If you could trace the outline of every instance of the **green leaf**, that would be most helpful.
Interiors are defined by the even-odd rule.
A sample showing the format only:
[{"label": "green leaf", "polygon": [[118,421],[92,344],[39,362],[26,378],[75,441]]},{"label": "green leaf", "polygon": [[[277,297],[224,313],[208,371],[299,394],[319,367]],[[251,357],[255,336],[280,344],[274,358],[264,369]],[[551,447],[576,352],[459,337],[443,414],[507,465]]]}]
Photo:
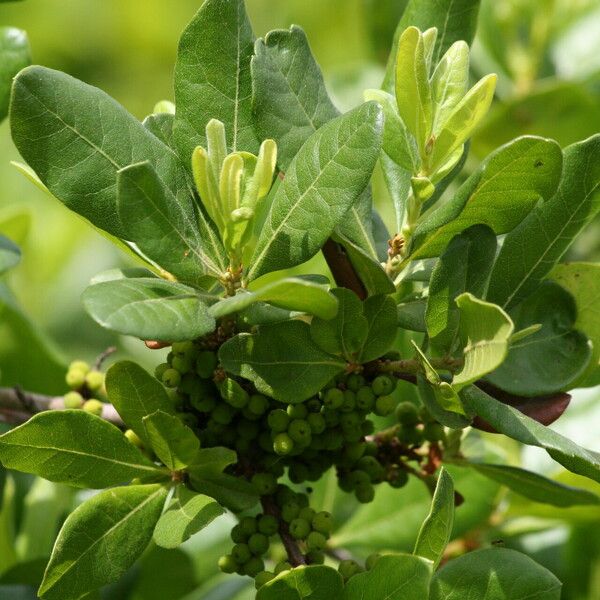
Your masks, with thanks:
[{"label": "green leaf", "polygon": [[30,64],[31,60],[29,43],[26,32],[12,27],[0,27],[0,122],[4,120],[8,113],[11,88],[13,79],[21,69],[25,68]]},{"label": "green leaf", "polygon": [[425,315],[427,299],[417,298],[400,303],[397,307],[397,323],[399,328],[403,329],[425,333],[426,331]]},{"label": "green leaf", "polygon": [[522,339],[511,343],[507,358],[498,369],[489,375],[487,379],[497,387],[512,394],[523,396],[533,396],[548,395],[560,391],[571,389],[585,371],[592,356],[592,350],[586,336],[574,329],[577,313],[575,302],[571,295],[554,282],[546,281],[511,314],[516,328],[521,330],[536,324],[541,324],[541,329]]},{"label": "green leaf", "polygon": [[536,563],[529,557],[513,550],[498,548],[489,548],[469,553],[451,561],[433,577],[430,596],[430,600],[463,600],[467,598],[477,598],[477,600],[560,600],[562,586],[559,580],[549,571]]},{"label": "green leaf", "polygon": [[38,475],[53,482],[64,483],[79,487],[102,488],[125,483],[134,478],[160,474],[158,468],[124,437],[118,428],[104,420],[81,410],[49,411],[37,414],[24,424],[0,436],[0,460],[6,467]]},{"label": "green leaf", "polygon": [[[346,239],[359,248],[374,261],[378,261],[378,257],[377,244],[374,238],[374,219],[373,200],[371,186],[367,186],[363,192],[345,215],[345,217],[335,229],[334,236],[338,236],[342,239]],[[385,237],[386,245],[389,238],[389,234],[385,231]]]},{"label": "green leaf", "polygon": [[343,371],[346,365],[344,361],[321,350],[312,340],[309,325],[299,321],[290,321],[269,325],[261,326],[256,334],[239,334],[222,345],[219,352],[220,361],[226,371],[253,381],[259,391],[278,400],[289,403],[302,402],[316,393],[337,374]]},{"label": "green leaf", "polygon": [[564,150],[563,175],[556,195],[545,203],[538,205],[524,221],[506,237],[495,264],[488,293],[488,299],[506,308],[510,308],[528,296],[559,260],[582,229],[593,219],[600,209],[600,134],[570,146]]},{"label": "green leaf", "polygon": [[347,583],[342,596],[343,600],[363,600],[367,598],[393,600],[422,600],[428,597],[432,568],[431,562],[422,558],[405,554],[407,555],[387,555],[379,558],[372,569],[365,573],[361,573],[352,577]]},{"label": "green leaf", "polygon": [[425,318],[432,348],[438,353],[442,355],[451,351],[458,332],[460,317],[460,310],[455,302],[457,297],[464,292],[469,292],[478,297],[484,297],[496,252],[496,236],[490,228],[484,225],[474,225],[453,238],[434,268],[430,282]]},{"label": "green leaf", "polygon": [[383,118],[380,108],[374,103],[367,103],[326,124],[308,139],[291,163],[284,180],[277,190],[269,213],[263,226],[247,275],[249,281],[268,272],[293,266],[306,261],[318,252],[333,230],[341,221],[366,187],[379,154],[383,125]]},{"label": "green leaf", "polygon": [[368,324],[368,333],[363,343],[359,359],[360,363],[366,363],[381,357],[392,348],[397,334],[397,311],[395,303],[390,296],[382,295],[368,297],[363,304],[363,312]]},{"label": "green leaf", "polygon": [[334,295],[329,293],[329,284],[301,277],[288,277],[262,286],[254,284],[250,286],[250,291],[241,291],[235,296],[224,299],[210,307],[209,313],[216,319],[232,313],[240,311],[257,302],[267,302],[281,308],[311,314],[326,319],[332,319],[337,312],[338,302]]},{"label": "green leaf", "polygon": [[191,429],[183,423],[179,417],[159,410],[142,419],[146,432],[146,436],[150,443],[152,449],[163,464],[173,471],[184,469],[193,461],[200,447],[200,441]]},{"label": "green leaf", "polygon": [[152,133],[165,144],[170,147],[174,147],[173,138],[174,114],[166,113],[158,113],[156,114],[151,114],[143,120],[143,125]]},{"label": "green leaf", "polygon": [[229,151],[243,150],[257,155],[259,144],[253,127],[252,108],[252,88],[250,61],[253,53],[254,39],[251,26],[246,13],[243,0],[207,0],[185,30],[180,40],[175,73],[175,101],[177,108],[174,128],[175,142],[184,161],[188,163],[196,146],[206,146],[205,127],[213,117],[224,123]]},{"label": "green leaf", "polygon": [[460,311],[459,333],[464,355],[464,366],[453,378],[453,385],[458,390],[482,377],[497,368],[504,360],[508,352],[509,340],[514,330],[514,326],[509,316],[498,306],[478,299],[469,293],[465,293],[455,299]]},{"label": "green leaf", "polygon": [[513,466],[480,463],[469,463],[468,466],[487,477],[507,487],[516,493],[537,502],[560,507],[566,507],[582,505],[595,505],[600,504],[600,497],[590,491],[563,484],[535,473]]},{"label": "green leaf", "polygon": [[[121,230],[128,241],[134,242],[145,255],[182,282],[198,285],[206,273],[218,278],[226,271],[225,252],[215,231],[200,214],[200,209],[191,196],[177,197],[161,180],[156,171],[148,161],[129,166],[119,171],[117,175],[118,194],[117,201],[117,211],[121,224]],[[214,257],[204,249],[205,244],[203,240],[210,240],[210,245],[217,250]]]},{"label": "green leaf", "polygon": [[17,265],[20,261],[21,253],[17,245],[13,243],[10,239],[0,235],[0,275]]},{"label": "green leaf", "polygon": [[578,387],[591,384],[591,381],[585,382],[600,366],[600,314],[597,309],[600,304],[600,264],[584,263],[569,263],[556,265],[549,276],[570,293],[576,302],[577,316],[574,324],[576,328],[584,333],[592,343],[592,358],[588,367],[582,376],[574,383],[574,387]]},{"label": "green leaf", "polygon": [[203,529],[216,518],[225,512],[223,508],[212,499],[201,494],[197,494],[180,485],[174,498],[159,520],[154,531],[153,540],[158,546],[169,549],[175,548]]},{"label": "green leaf", "polygon": [[144,417],[159,411],[175,414],[174,406],[162,384],[137,364],[131,361],[118,361],[107,370],[105,383],[108,399],[113,405],[127,426],[132,429],[149,447],[149,441],[143,421]]},{"label": "green leaf", "polygon": [[139,485],[106,490],[83,503],[68,517],[60,532],[39,591],[40,596],[45,600],[75,600],[85,593],[117,580],[123,575],[142,553],[152,538],[152,533],[161,513],[167,494],[167,489],[158,485]]},{"label": "green leaf", "polygon": [[[556,142],[532,136],[519,138],[500,148],[490,155],[481,166],[459,189],[454,197],[420,222],[415,232],[412,254],[413,259],[430,257],[439,255],[454,236],[474,224],[486,224],[498,235],[509,232],[520,224],[540,200],[549,199],[555,192],[561,176],[562,151]],[[505,193],[507,189],[511,190],[510,194]]]},{"label": "green leaf", "polygon": [[583,448],[566,438],[525,415],[516,409],[493,398],[475,386],[470,386],[462,391],[461,396],[467,408],[482,418],[499,432],[524,444],[539,447],[545,449],[551,457],[571,472],[587,477],[600,483],[600,455],[589,450]]},{"label": "green leaf", "polygon": [[146,340],[153,340],[169,342],[194,339],[213,331],[215,327],[215,320],[209,313],[205,302],[208,298],[191,287],[159,279],[142,278],[107,281],[92,285],[85,290],[82,297],[84,305],[89,314],[103,327],[125,335],[130,335]]},{"label": "green leaf", "polygon": [[320,69],[312,54],[305,33],[300,27],[294,25],[288,30],[277,30],[269,32],[264,39],[257,39],[251,65],[253,80],[253,104],[256,128],[262,139],[271,138],[278,142],[278,163],[281,170],[286,171],[292,160],[306,140],[318,129],[339,114],[328,95]]},{"label": "green leaf", "polygon": [[450,540],[454,521],[454,487],[452,479],[443,467],[440,472],[433,498],[430,513],[424,522],[420,531],[415,545],[414,554],[433,561],[433,568],[437,569],[447,545]]},{"label": "green leaf", "polygon": [[369,326],[369,322],[363,314],[363,305],[355,293],[345,288],[336,288],[331,292],[338,299],[338,310],[336,316],[332,319],[327,320],[316,317],[311,321],[310,332],[312,339],[321,349],[330,354],[339,355],[350,361],[354,360],[355,356],[360,352],[367,339]]},{"label": "green leaf", "polygon": [[480,2],[476,0],[437,0],[433,2],[421,0],[410,0],[395,33],[394,46],[391,52],[382,88],[390,93],[394,89],[396,52],[398,40],[403,31],[410,26],[418,27],[422,32],[434,26],[438,29],[438,35],[432,57],[432,64],[436,64],[450,46],[456,41],[463,40],[470,44],[475,36]]},{"label": "green leaf", "polygon": [[185,170],[174,152],[153,135],[118,103],[102,91],[57,71],[37,66],[24,69],[16,78],[13,87],[11,107],[11,127],[13,139],[20,153],[52,193],[72,210],[85,217],[96,226],[114,235],[126,238],[117,215],[117,172],[133,163],[149,161],[163,182],[181,202],[186,202],[192,193]]},{"label": "green leaf", "polygon": [[343,581],[341,576],[334,568],[318,565],[312,566],[302,566],[282,573],[260,588],[256,596],[256,600],[330,600],[334,598],[343,598]]},{"label": "green leaf", "polygon": [[[460,404],[453,403],[449,406],[448,401],[442,394],[441,386],[431,383],[424,375],[418,375],[417,379],[419,396],[423,404],[436,420],[445,426],[455,429],[462,429],[471,425],[471,420],[464,415],[464,407]],[[448,410],[448,408],[453,408],[456,410]],[[457,411],[458,407],[462,410]]]}]

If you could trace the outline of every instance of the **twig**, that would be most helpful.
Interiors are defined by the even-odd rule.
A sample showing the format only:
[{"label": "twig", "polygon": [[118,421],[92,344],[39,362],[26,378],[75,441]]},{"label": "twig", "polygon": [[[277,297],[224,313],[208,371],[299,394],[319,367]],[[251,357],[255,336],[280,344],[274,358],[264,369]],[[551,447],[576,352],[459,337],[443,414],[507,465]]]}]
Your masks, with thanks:
[{"label": "twig", "polygon": [[275,500],[270,496],[262,496],[261,501],[265,514],[273,515],[278,521],[279,525],[279,535],[287,553],[290,564],[294,567],[307,564],[305,556],[302,553],[295,539],[290,535],[287,523],[281,518],[281,514]]},{"label": "twig", "polygon": [[117,351],[117,348],[114,346],[109,347],[97,357],[93,367],[94,370],[99,371],[101,368],[104,362],[109,356]]},{"label": "twig", "polygon": [[[378,367],[379,372],[384,372],[398,374],[410,374],[417,375],[422,369],[418,360],[414,359],[403,359],[405,360],[387,361],[381,361]],[[430,358],[429,361],[434,369],[438,369],[448,371],[455,371],[461,368],[465,362],[461,359],[454,359],[450,357],[444,357],[440,358]]]},{"label": "twig", "polygon": [[368,294],[362,282],[358,276],[344,248],[330,238],[325,244],[322,249],[323,254],[330,270],[337,285],[352,290],[362,301],[366,298]]}]

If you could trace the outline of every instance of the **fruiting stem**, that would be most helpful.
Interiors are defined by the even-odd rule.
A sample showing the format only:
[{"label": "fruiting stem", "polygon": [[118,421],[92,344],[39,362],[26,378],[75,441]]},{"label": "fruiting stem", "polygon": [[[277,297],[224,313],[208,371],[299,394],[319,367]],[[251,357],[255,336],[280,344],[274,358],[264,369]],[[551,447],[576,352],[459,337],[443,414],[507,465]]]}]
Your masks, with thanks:
[{"label": "fruiting stem", "polygon": [[290,564],[294,567],[307,564],[305,557],[302,553],[295,539],[290,535],[287,523],[282,518],[277,505],[272,496],[264,496],[260,499],[265,514],[273,515],[279,523],[279,535],[282,542],[287,553]]},{"label": "fruiting stem", "polygon": [[[388,361],[382,361],[378,366],[378,371],[383,373],[406,374],[418,374],[422,370],[419,361],[415,359],[404,359],[406,360]],[[451,357],[443,357],[439,358],[431,358],[429,361],[433,368],[452,372],[461,368],[464,363],[464,359],[455,359]]]}]

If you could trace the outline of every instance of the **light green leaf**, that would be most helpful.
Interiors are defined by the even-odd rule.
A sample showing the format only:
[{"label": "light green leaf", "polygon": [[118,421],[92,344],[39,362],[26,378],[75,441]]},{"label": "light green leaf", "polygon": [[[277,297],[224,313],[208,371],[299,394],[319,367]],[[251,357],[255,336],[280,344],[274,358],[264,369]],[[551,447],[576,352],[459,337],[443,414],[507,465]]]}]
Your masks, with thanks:
[{"label": "light green leaf", "polygon": [[[555,192],[561,176],[562,152],[557,142],[532,136],[519,138],[500,148],[487,158],[481,167],[463,184],[454,197],[420,222],[415,232],[411,257],[415,259],[439,255],[454,236],[473,224],[486,224],[498,235],[508,232],[518,226],[540,200],[548,200]],[[505,193],[507,189],[511,190],[510,194]]]},{"label": "light green leaf", "polygon": [[363,303],[363,312],[368,324],[368,333],[362,347],[359,359],[360,363],[366,363],[381,357],[392,348],[397,334],[397,309],[394,301],[390,296],[382,295],[368,297]]},{"label": "light green leaf", "polygon": [[37,414],[24,424],[0,436],[0,460],[4,466],[40,476],[51,481],[68,484],[79,487],[100,488],[123,484],[137,477],[160,475],[161,471],[124,437],[119,429],[101,418],[80,410],[50,411]]},{"label": "light green leaf", "polygon": [[311,338],[309,325],[299,321],[289,321],[270,325],[261,326],[256,334],[239,334],[222,345],[219,352],[220,361],[226,371],[253,381],[259,391],[269,396],[287,403],[302,402],[316,393],[337,374],[343,371],[346,365],[345,361],[321,350]]},{"label": "light green leaf", "polygon": [[329,284],[301,277],[289,277],[261,286],[260,281],[256,284],[250,286],[250,291],[241,291],[235,296],[224,299],[210,307],[209,313],[216,319],[229,314],[240,311],[257,302],[267,302],[281,308],[311,314],[327,319],[333,318],[337,312],[338,302],[334,295],[329,293]]},{"label": "light green leaf", "polygon": [[478,299],[471,294],[465,293],[455,299],[460,311],[459,333],[464,355],[464,366],[453,378],[453,385],[458,390],[482,377],[497,368],[504,360],[508,352],[509,340],[514,330],[514,326],[509,316],[498,306]]},{"label": "light green leaf", "polygon": [[600,264],[584,263],[566,263],[555,266],[551,273],[550,277],[573,295],[577,310],[577,316],[574,324],[576,328],[584,333],[592,343],[592,358],[588,367],[584,373],[573,385],[579,387],[592,384],[591,380],[586,383],[586,378],[590,377],[600,366],[600,313],[597,309],[600,305]]},{"label": "light green leaf", "polygon": [[518,410],[493,398],[475,386],[470,386],[462,391],[461,395],[466,407],[482,418],[499,432],[524,444],[539,447],[545,449],[551,457],[572,472],[589,478],[600,483],[600,455],[579,446],[575,443],[523,414]]},{"label": "light green leaf", "polygon": [[511,308],[529,295],[560,259],[583,228],[593,219],[600,209],[600,134],[565,148],[563,174],[558,191],[552,199],[537,206],[525,220],[507,236],[495,264],[488,293],[488,299],[506,308]]},{"label": "light green leaf", "polygon": [[159,410],[142,419],[146,432],[146,437],[149,441],[152,449],[163,464],[173,471],[183,469],[192,463],[200,447],[200,441],[191,429],[183,423],[179,417]]},{"label": "light green leaf", "polygon": [[452,479],[443,467],[440,472],[433,498],[430,513],[424,522],[420,531],[415,545],[414,554],[433,561],[433,568],[437,569],[452,533],[454,518],[454,487]]},{"label": "light green leaf", "polygon": [[163,182],[181,202],[188,202],[192,192],[185,170],[174,152],[151,133],[119,104],[102,91],[57,71],[34,65],[20,72],[13,85],[11,109],[11,127],[13,139],[20,153],[52,193],[68,207],[111,234],[126,238],[116,213],[117,195],[116,173],[134,162],[149,161]]},{"label": "light green leaf", "polygon": [[379,558],[372,569],[367,572],[353,576],[347,583],[342,596],[343,600],[385,599],[390,600],[422,600],[428,597],[430,580],[432,573],[432,562],[423,558],[407,554],[405,555],[387,555]]},{"label": "light green leaf", "polygon": [[316,317],[311,321],[310,332],[312,339],[321,349],[330,354],[343,356],[349,361],[354,360],[366,341],[368,335],[369,323],[367,319],[363,314],[363,305],[355,293],[345,288],[336,288],[331,292],[338,299],[338,311],[334,318],[327,320]]},{"label": "light green leaf", "polygon": [[560,507],[566,507],[584,505],[595,505],[600,504],[600,497],[590,491],[563,484],[535,473],[517,467],[502,465],[479,463],[471,463],[467,465],[487,477],[501,484],[506,486],[514,492],[533,501]]},{"label": "light green leaf", "polygon": [[201,494],[197,494],[180,485],[174,498],[160,518],[154,531],[153,540],[158,546],[169,549],[176,548],[196,533],[203,529],[216,518],[225,512],[223,508],[212,499]]},{"label": "light green leaf", "polygon": [[106,490],[83,503],[68,517],[60,532],[39,591],[40,596],[45,600],[77,600],[85,593],[117,580],[123,575],[142,553],[152,538],[152,533],[161,513],[167,494],[167,489],[158,485],[139,485]]},{"label": "light green leaf", "polygon": [[343,598],[343,581],[341,575],[333,568],[320,565],[313,566],[302,566],[282,573],[259,589],[255,600],[330,600],[334,598]]},{"label": "light green leaf", "polygon": [[84,305],[89,314],[103,327],[125,335],[130,335],[146,340],[155,340],[169,342],[194,339],[214,330],[216,321],[209,313],[206,303],[207,296],[188,286],[159,279],[142,278],[107,281],[90,286],[84,292],[82,297]]},{"label": "light green leaf", "polygon": [[460,310],[455,301],[460,294],[469,292],[478,297],[484,297],[496,252],[496,236],[490,228],[484,225],[474,225],[453,238],[434,268],[430,282],[425,318],[432,348],[439,354],[444,355],[452,350],[458,332],[460,317]]},{"label": "light green leaf", "polygon": [[105,383],[108,399],[113,405],[127,426],[133,430],[149,446],[149,442],[143,422],[143,418],[159,410],[171,414],[175,414],[174,406],[162,384],[137,364],[131,361],[120,361],[111,365],[106,374]]},{"label": "light green leaf", "polygon": [[469,553],[451,561],[433,577],[430,596],[430,600],[463,600],[467,598],[477,598],[477,600],[560,600],[562,586],[559,580],[550,572],[527,556],[516,551],[502,548],[489,548]]},{"label": "light green leaf", "polygon": [[290,267],[306,261],[318,252],[333,230],[341,221],[366,187],[378,157],[382,138],[383,118],[380,108],[374,103],[368,103],[326,124],[308,139],[291,163],[284,180],[276,192],[270,211],[262,228],[247,276],[250,281],[267,272]]},{"label": "light green leaf", "polygon": [[20,70],[28,66],[31,62],[30,49],[26,32],[12,27],[0,27],[0,122],[4,120],[8,113],[11,88],[13,79]]},{"label": "light green leaf", "polygon": [[260,146],[253,127],[252,108],[252,88],[250,61],[253,53],[254,39],[251,26],[246,13],[243,0],[207,0],[182,34],[180,41],[175,73],[175,102],[177,107],[174,129],[175,142],[184,161],[188,163],[196,146],[206,147],[205,127],[211,119],[217,119],[224,123],[229,152],[241,150],[257,154]]},{"label": "light green leaf", "polygon": [[[226,269],[225,252],[215,231],[200,214],[200,209],[191,196],[178,198],[165,186],[149,161],[128,166],[117,173],[118,196],[117,201],[117,211],[124,237],[129,241],[134,242],[145,255],[179,280],[197,286],[201,281],[204,275],[209,274],[216,278],[221,277]],[[210,246],[216,250],[214,257],[204,250],[204,240],[210,241]]]},{"label": "light green leaf", "polygon": [[[445,426],[455,429],[462,429],[471,425],[471,420],[464,415],[465,411],[463,405],[459,398],[458,404],[448,392],[453,390],[445,386],[443,391],[439,386],[428,380],[424,375],[418,375],[417,379],[419,396],[423,404],[436,420]],[[448,398],[443,395],[442,391],[448,395]]]},{"label": "light green leaf", "polygon": [[542,328],[519,341],[511,341],[509,352],[505,361],[487,379],[497,387],[514,395],[525,396],[536,396],[549,395],[559,391],[571,389],[585,371],[592,356],[592,350],[585,335],[574,329],[577,313],[575,302],[571,295],[555,283],[547,280],[513,312],[512,317],[518,330],[540,323]]},{"label": "light green leaf", "polygon": [[6,271],[17,265],[20,261],[21,253],[17,245],[13,243],[10,239],[0,235],[0,276]]},{"label": "light green leaf", "polygon": [[257,40],[251,64],[253,79],[253,105],[257,129],[262,139],[273,138],[279,147],[278,163],[281,170],[286,171],[292,160],[306,140],[320,127],[339,114],[328,95],[320,69],[311,52],[305,33],[300,27],[294,25],[288,30],[277,30],[269,32],[264,39]]}]

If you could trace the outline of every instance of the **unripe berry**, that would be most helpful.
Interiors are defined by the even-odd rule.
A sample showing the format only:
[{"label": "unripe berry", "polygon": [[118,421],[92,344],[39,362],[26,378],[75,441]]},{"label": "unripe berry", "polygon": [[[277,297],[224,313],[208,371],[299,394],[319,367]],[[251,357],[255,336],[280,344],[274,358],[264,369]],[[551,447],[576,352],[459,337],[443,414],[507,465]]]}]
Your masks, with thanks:
[{"label": "unripe berry", "polygon": [[416,425],[419,421],[419,417],[418,412],[416,407],[413,403],[409,402],[402,402],[397,405],[395,410],[395,414],[397,419],[401,424],[409,426]]},{"label": "unripe berry", "polygon": [[379,416],[386,416],[392,413],[394,409],[396,400],[392,396],[388,395],[382,395],[377,398],[375,406],[375,413]]},{"label": "unripe berry", "polygon": [[71,391],[64,395],[63,400],[65,409],[81,409],[84,403],[84,399],[80,393],[75,391]]},{"label": "unripe berry", "polygon": [[352,560],[348,559],[340,562],[338,567],[338,571],[345,581],[348,581],[350,578],[359,573],[363,571],[359,564]]},{"label": "unripe berry", "polygon": [[340,411],[345,412],[350,412],[354,410],[356,406],[356,394],[350,390],[346,390],[342,393],[344,394],[344,398],[341,408],[340,406]]},{"label": "unripe berry", "polygon": [[307,421],[310,427],[312,433],[316,435],[320,434],[324,432],[326,428],[326,424],[325,419],[322,414],[318,413],[310,413],[307,417]]},{"label": "unripe berry", "polygon": [[344,402],[344,395],[343,391],[338,388],[332,388],[328,389],[323,398],[324,405],[328,408],[336,410],[342,406]]},{"label": "unripe berry", "polygon": [[373,392],[378,396],[382,396],[391,394],[394,390],[396,386],[396,381],[390,377],[386,375],[378,375],[373,381],[371,385]]},{"label": "unripe berry", "polygon": [[237,543],[233,548],[231,554],[237,563],[241,565],[245,564],[250,559],[252,555],[249,548],[247,544],[243,543]]},{"label": "unripe berry", "polygon": [[262,496],[269,495],[275,493],[277,486],[277,479],[273,474],[269,473],[258,473],[253,476],[251,481],[258,494],[259,493]]},{"label": "unripe berry", "polygon": [[363,386],[356,391],[356,405],[358,409],[368,412],[371,411],[375,403],[375,395],[371,388],[367,386]]},{"label": "unripe berry", "polygon": [[83,405],[83,410],[89,413],[98,416],[102,416],[103,404],[100,400],[91,399],[86,401]]},{"label": "unripe berry", "polygon": [[359,426],[361,422],[360,416],[355,412],[344,413],[340,418],[340,423],[343,429],[350,429]]},{"label": "unripe berry", "polygon": [[275,577],[275,574],[267,571],[262,571],[255,576],[255,587],[257,590],[270,581]]},{"label": "unripe berry", "polygon": [[101,389],[104,383],[104,374],[98,371],[89,371],[85,377],[85,384],[92,393]]},{"label": "unripe berry", "polygon": [[307,553],[306,558],[308,564],[316,565],[320,565],[324,564],[325,560],[325,554],[320,551],[313,550]]},{"label": "unripe berry", "polygon": [[78,369],[69,369],[65,377],[66,384],[72,389],[80,389],[85,383],[86,372],[82,370]]},{"label": "unripe berry", "polygon": [[218,364],[218,360],[216,355],[214,352],[206,351],[201,351],[196,359],[195,368],[197,375],[204,379],[211,379]]},{"label": "unripe berry", "polygon": [[250,413],[259,416],[264,414],[267,410],[269,406],[269,402],[267,398],[263,395],[259,394],[255,394],[251,396],[247,407]]},{"label": "unripe berry", "polygon": [[227,404],[223,403],[218,405],[212,410],[211,416],[214,421],[223,425],[227,425],[231,423],[235,414],[235,409]]},{"label": "unripe berry", "polygon": [[423,433],[424,439],[430,442],[434,442],[443,441],[446,436],[444,428],[441,424],[437,423],[428,423],[424,426]]},{"label": "unripe berry", "polygon": [[181,342],[173,342],[171,349],[172,353],[177,357],[186,357],[191,355],[194,351],[194,346],[193,342],[189,341],[183,341]]},{"label": "unripe berry", "polygon": [[356,425],[357,426],[347,427],[343,428],[343,439],[347,442],[355,443],[360,441],[362,437],[362,431],[360,426]]},{"label": "unripe berry", "polygon": [[243,530],[240,523],[239,523],[233,527],[230,533],[231,540],[236,544],[245,543],[249,536]]},{"label": "unripe berry", "polygon": [[164,362],[156,366],[156,367],[154,371],[155,377],[160,381],[162,381],[162,379],[164,372],[168,370],[170,367],[169,363]]},{"label": "unripe berry", "polygon": [[319,413],[321,409],[322,405],[321,401],[317,398],[312,398],[307,401],[306,401],[305,405],[309,413]]},{"label": "unripe berry", "polygon": [[326,535],[329,535],[333,529],[333,518],[331,513],[325,511],[321,511],[316,513],[312,520],[312,529]]},{"label": "unripe berry", "polygon": [[365,451],[366,445],[362,443],[349,443],[344,448],[344,457],[352,464],[357,461],[363,456]]},{"label": "unripe berry", "polygon": [[364,470],[357,469],[348,474],[348,478],[354,488],[356,488],[362,485],[370,485],[371,482],[370,477]]},{"label": "unripe berry", "polygon": [[408,473],[404,470],[398,469],[390,473],[388,481],[389,485],[393,488],[401,488],[405,486],[408,482]]},{"label": "unripe berry", "polygon": [[379,448],[376,442],[372,441],[369,441],[365,443],[365,455],[371,456],[375,456],[379,453]]},{"label": "unripe berry", "polygon": [[266,553],[269,547],[269,542],[267,536],[261,533],[255,533],[250,536],[248,542],[248,546],[253,555],[260,556]]},{"label": "unripe berry", "polygon": [[287,431],[290,422],[290,418],[286,411],[282,409],[274,409],[269,413],[268,418],[268,424],[270,429],[275,433],[279,433]]},{"label": "unripe berry", "polygon": [[316,514],[315,510],[309,507],[305,507],[303,508],[302,508],[299,514],[299,518],[303,519],[311,523]]},{"label": "unripe berry", "polygon": [[317,531],[313,531],[308,534],[306,539],[307,547],[309,551],[323,551],[327,544],[327,539],[324,534]]},{"label": "unripe berry", "polygon": [[181,380],[181,375],[179,371],[173,368],[169,368],[164,372],[162,377],[162,381],[165,386],[170,388],[174,388],[178,386]]},{"label": "unripe berry", "polygon": [[218,563],[218,567],[223,573],[230,574],[234,573],[237,570],[238,566],[237,562],[232,555],[226,555],[219,558]]},{"label": "unripe berry", "polygon": [[90,365],[86,362],[81,360],[74,360],[76,361],[72,361],[69,365],[69,370],[83,371],[84,375],[88,373],[90,369]]},{"label": "unripe berry", "polygon": [[265,567],[263,560],[257,557],[252,557],[243,565],[241,570],[242,574],[252,577],[256,577],[260,572],[264,571]]},{"label": "unripe berry", "polygon": [[127,429],[124,434],[127,439],[134,445],[139,448],[143,448],[144,446],[143,442],[139,437],[133,430],[129,429]]},{"label": "unripe berry", "polygon": [[296,539],[302,539],[306,538],[311,531],[310,523],[306,520],[298,517],[292,520],[289,525],[289,530],[291,535]]},{"label": "unripe berry", "polygon": [[292,565],[290,563],[286,561],[282,561],[282,562],[277,563],[274,568],[274,573],[277,575],[285,571],[287,571],[292,569]]},{"label": "unripe berry", "polygon": [[375,494],[374,486],[369,483],[367,484],[362,484],[356,487],[355,493],[357,500],[361,503],[369,503],[373,501]]},{"label": "unripe berry", "polygon": [[289,478],[292,483],[298,484],[302,483],[308,479],[309,475],[309,471],[307,466],[301,463],[296,462],[289,467],[288,474]]},{"label": "unripe berry", "polygon": [[361,375],[355,373],[348,376],[346,383],[348,389],[356,392],[365,385],[365,378]]},{"label": "unripe berry", "polygon": [[301,508],[298,503],[294,500],[290,500],[285,502],[281,508],[281,516],[284,521],[289,522],[298,517]]},{"label": "unripe berry", "polygon": [[398,439],[408,445],[412,445],[417,446],[423,443],[423,433],[419,430],[414,427],[407,427],[403,425],[400,428],[397,434]]},{"label": "unripe berry", "polygon": [[172,368],[177,370],[182,375],[192,372],[192,361],[188,358],[184,356],[177,356],[173,358],[173,359],[171,364]]},{"label": "unripe berry", "polygon": [[216,406],[216,400],[213,396],[203,395],[191,395],[190,398],[190,404],[193,408],[199,412],[204,413],[208,413],[212,411]]},{"label": "unripe berry", "polygon": [[239,525],[240,529],[246,537],[248,537],[257,532],[257,520],[253,517],[245,517],[240,520]]},{"label": "unripe berry", "polygon": [[308,414],[308,410],[306,406],[302,403],[298,404],[292,405],[287,406],[287,413],[292,420],[305,420]]},{"label": "unripe berry", "polygon": [[375,565],[377,561],[381,558],[381,554],[379,553],[371,553],[367,558],[365,564],[367,570],[371,570]]},{"label": "unripe berry", "polygon": [[262,515],[258,521],[258,530],[265,535],[269,536],[274,535],[278,532],[278,524],[277,520],[274,516],[270,515]]},{"label": "unripe berry", "polygon": [[357,468],[367,473],[372,481],[381,481],[385,473],[385,469],[377,459],[373,457],[369,456],[365,456],[360,459],[357,464]]},{"label": "unripe berry", "polygon": [[281,456],[287,455],[291,453],[294,448],[294,442],[287,433],[281,433],[274,437],[273,444],[273,449],[275,453]]},{"label": "unripe berry", "polygon": [[301,445],[308,445],[311,440],[311,429],[307,421],[300,419],[294,419],[290,424],[288,428],[288,434],[291,439],[295,442]]},{"label": "unripe berry", "polygon": [[325,409],[323,413],[323,417],[324,417],[327,428],[332,428],[338,425],[340,420],[340,413],[335,409]]}]

